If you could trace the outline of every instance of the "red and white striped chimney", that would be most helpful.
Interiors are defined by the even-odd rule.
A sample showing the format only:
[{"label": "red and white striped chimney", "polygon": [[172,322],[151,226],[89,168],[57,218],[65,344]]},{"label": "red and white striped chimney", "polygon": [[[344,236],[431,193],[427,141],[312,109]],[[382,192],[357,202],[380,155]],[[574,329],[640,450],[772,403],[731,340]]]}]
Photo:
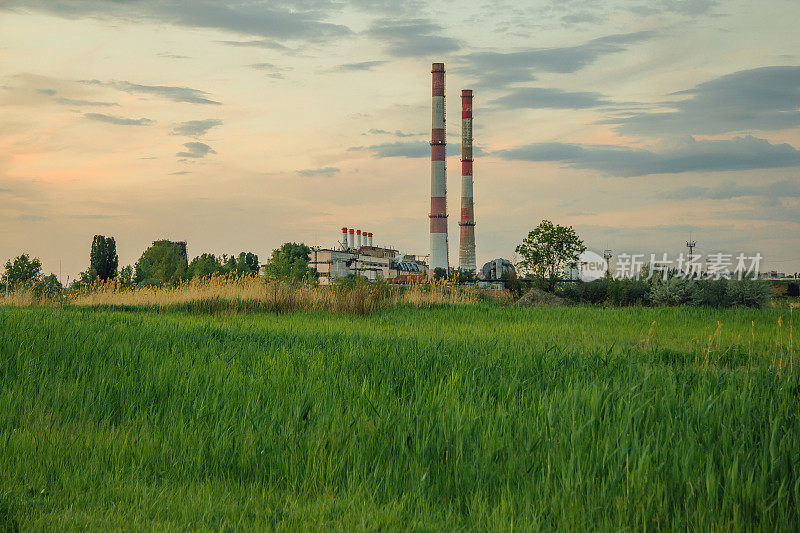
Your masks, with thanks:
[{"label": "red and white striped chimney", "polygon": [[449,272],[449,263],[446,202],[446,166],[445,161],[446,153],[445,114],[445,72],[444,63],[432,63],[432,122],[431,151],[431,208],[429,216],[430,222],[430,256],[429,273],[432,277],[434,268],[443,268]]},{"label": "red and white striped chimney", "polygon": [[359,230],[356,230],[357,246],[358,249],[360,249],[362,245],[362,232],[359,228]]},{"label": "red and white striped chimney", "polygon": [[344,249],[348,249],[348,243],[347,239],[348,229],[347,227],[343,227],[342,230],[342,235],[343,241],[342,241]]},{"label": "red and white striped chimney", "polygon": [[473,196],[473,126],[472,103],[473,97],[472,90],[462,90],[462,183],[460,229],[459,269],[476,271],[474,225],[475,227]]},{"label": "red and white striped chimney", "polygon": [[353,249],[354,247],[354,229],[350,228],[349,231],[349,249]]},{"label": "red and white striped chimney", "polygon": [[369,247],[373,247],[373,234],[371,231],[369,234],[368,232],[369,246]]}]

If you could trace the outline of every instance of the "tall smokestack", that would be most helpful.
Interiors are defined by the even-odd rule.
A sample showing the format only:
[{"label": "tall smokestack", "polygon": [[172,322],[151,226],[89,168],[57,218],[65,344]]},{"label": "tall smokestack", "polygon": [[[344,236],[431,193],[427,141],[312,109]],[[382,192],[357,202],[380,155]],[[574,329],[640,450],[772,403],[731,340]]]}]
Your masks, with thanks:
[{"label": "tall smokestack", "polygon": [[432,122],[431,151],[431,208],[429,216],[430,222],[430,253],[429,276],[435,268],[443,268],[449,272],[449,263],[446,200],[446,168],[445,164],[446,150],[445,121],[445,72],[444,63],[432,63]]},{"label": "tall smokestack", "polygon": [[354,247],[354,232],[355,230],[351,228],[350,230],[349,228],[349,249],[353,249]]},{"label": "tall smokestack", "polygon": [[348,232],[348,228],[343,226],[342,231],[342,235],[343,241],[342,241],[344,249],[346,250],[348,246],[347,236]]},{"label": "tall smokestack", "polygon": [[460,229],[459,269],[476,271],[475,248],[473,190],[473,128],[472,103],[473,97],[472,90],[462,90],[462,183]]},{"label": "tall smokestack", "polygon": [[360,249],[362,245],[362,232],[360,229],[356,231],[357,239],[357,248],[359,248]]},{"label": "tall smokestack", "polygon": [[371,231],[368,235],[369,243],[368,242],[369,247],[373,247],[373,234]]}]

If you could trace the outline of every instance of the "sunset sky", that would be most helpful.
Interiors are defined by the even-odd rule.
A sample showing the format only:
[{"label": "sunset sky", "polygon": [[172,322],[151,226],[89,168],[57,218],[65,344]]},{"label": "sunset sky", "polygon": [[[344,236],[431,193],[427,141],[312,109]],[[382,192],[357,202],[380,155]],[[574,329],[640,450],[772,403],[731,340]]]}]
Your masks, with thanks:
[{"label": "sunset sky", "polygon": [[373,232],[375,243],[427,255],[430,182],[430,63],[444,61],[447,71],[450,262],[457,265],[460,180],[460,89],[474,89],[476,246],[478,263],[508,256],[527,233],[543,219],[574,226],[592,251],[679,253],[691,232],[701,254],[720,251],[764,254],[762,269],[800,272],[800,4],[795,0],[694,0],[453,2],[191,0],[1,0],[0,19],[0,260],[27,252],[42,259],[44,271],[72,277],[86,268],[93,234],[115,236],[121,265],[132,264],[153,239],[188,240],[189,254],[257,252],[263,261],[285,240],[333,246],[343,225]]}]

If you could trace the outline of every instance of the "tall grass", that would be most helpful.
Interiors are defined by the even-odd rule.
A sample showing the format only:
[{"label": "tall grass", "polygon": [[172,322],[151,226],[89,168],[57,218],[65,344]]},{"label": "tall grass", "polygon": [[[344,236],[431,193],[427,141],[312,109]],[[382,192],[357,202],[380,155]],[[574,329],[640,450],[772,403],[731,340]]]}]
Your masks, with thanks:
[{"label": "tall grass", "polygon": [[68,290],[43,296],[30,289],[19,289],[6,298],[0,297],[0,304],[20,306],[42,305],[57,306],[97,307],[113,309],[143,309],[182,310],[198,312],[238,312],[251,311],[280,313],[301,310],[308,311],[327,310],[361,315],[392,307],[409,306],[424,308],[439,305],[467,304],[488,300],[510,303],[511,295],[505,291],[489,291],[470,286],[449,286],[439,281],[408,286],[393,286],[383,283],[356,282],[341,286],[318,286],[274,280],[269,281],[249,276],[214,276],[187,280],[175,286],[122,286],[113,280],[107,283],[98,283],[78,291]]},{"label": "tall grass", "polygon": [[387,309],[363,316],[325,312],[207,316],[198,314],[100,311],[93,308],[0,308],[0,521],[27,529],[163,529],[644,530],[796,531],[800,526],[800,386],[794,354],[793,314],[776,310],[664,308],[582,308],[526,309],[476,304]]}]

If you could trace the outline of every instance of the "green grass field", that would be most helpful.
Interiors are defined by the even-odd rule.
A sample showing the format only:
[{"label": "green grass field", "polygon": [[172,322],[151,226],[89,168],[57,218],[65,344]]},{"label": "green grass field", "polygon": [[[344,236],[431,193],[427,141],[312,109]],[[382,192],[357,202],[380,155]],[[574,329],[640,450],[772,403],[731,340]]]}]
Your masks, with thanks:
[{"label": "green grass field", "polygon": [[657,529],[797,531],[800,525],[800,386],[793,342],[795,323],[787,310],[717,310],[684,308],[563,308],[529,309],[477,304],[426,309],[397,308],[362,317],[329,313],[209,315],[64,309],[0,307],[0,529],[199,529],[580,530]]}]

